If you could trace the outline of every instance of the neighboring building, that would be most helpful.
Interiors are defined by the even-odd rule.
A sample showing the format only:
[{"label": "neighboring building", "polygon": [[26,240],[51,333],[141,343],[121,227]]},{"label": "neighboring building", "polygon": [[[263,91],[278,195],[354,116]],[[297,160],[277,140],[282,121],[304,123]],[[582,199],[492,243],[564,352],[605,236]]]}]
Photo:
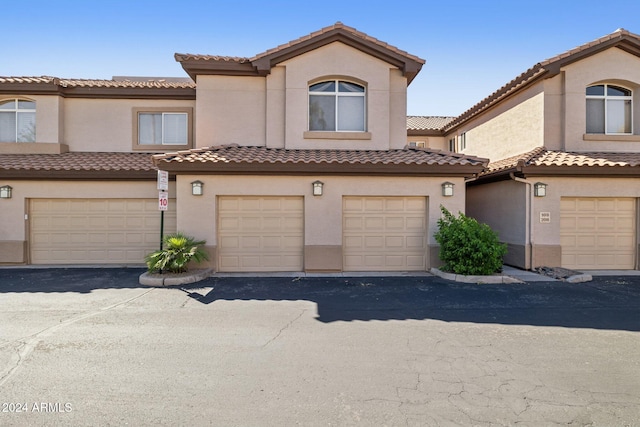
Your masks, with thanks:
[{"label": "neighboring building", "polygon": [[450,122],[456,118],[454,117],[432,116],[407,116],[407,142],[410,147],[428,148],[440,150],[455,151],[455,148],[450,147],[448,142],[445,138],[442,129]]},{"label": "neighboring building", "polygon": [[640,36],[621,30],[537,64],[440,129],[447,140],[457,138],[459,152],[490,158],[491,162],[487,170],[467,186],[467,214],[489,224],[508,245],[507,263],[527,269],[543,266],[560,266],[572,269],[637,269],[640,239],[638,233],[640,185]]},{"label": "neighboring building", "polygon": [[[347,26],[339,23],[250,58],[175,54],[191,79],[158,79],[68,80],[49,77],[0,77],[0,189],[11,187],[11,198],[0,199],[0,264],[140,264],[145,254],[158,247],[160,214],[157,210],[156,168],[171,172],[170,208],[165,217],[165,233],[178,229],[206,241],[212,267],[217,271],[361,271],[382,270],[423,271],[438,263],[438,250],[434,237],[441,204],[453,211],[465,211],[465,180],[477,177],[487,166],[488,160],[442,150],[444,138],[433,129],[426,131],[425,148],[407,145],[406,90],[425,61]],[[445,197],[443,187],[453,185],[453,194]],[[202,195],[191,188],[198,184]]]}]

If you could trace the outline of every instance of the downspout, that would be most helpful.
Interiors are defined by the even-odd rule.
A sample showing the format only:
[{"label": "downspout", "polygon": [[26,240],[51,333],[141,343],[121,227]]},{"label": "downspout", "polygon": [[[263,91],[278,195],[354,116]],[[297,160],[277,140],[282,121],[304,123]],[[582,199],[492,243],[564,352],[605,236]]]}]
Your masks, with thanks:
[{"label": "downspout", "polygon": [[[512,180],[523,183],[527,185],[527,200],[529,207],[527,214],[527,219],[528,225],[526,229],[526,236],[525,238],[526,242],[529,246],[529,257],[528,262],[529,266],[528,270],[533,270],[533,245],[534,247],[532,227],[533,221],[533,216],[532,183],[523,178],[516,177],[513,171],[509,175]],[[527,267],[525,264],[525,268]]]}]

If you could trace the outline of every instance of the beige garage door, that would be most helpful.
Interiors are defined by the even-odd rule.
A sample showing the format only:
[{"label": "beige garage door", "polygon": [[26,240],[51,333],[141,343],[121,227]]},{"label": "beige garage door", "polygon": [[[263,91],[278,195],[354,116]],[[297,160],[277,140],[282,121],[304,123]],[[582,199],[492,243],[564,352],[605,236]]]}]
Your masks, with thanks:
[{"label": "beige garage door", "polygon": [[426,197],[345,197],[343,201],[343,267],[345,271],[409,271],[426,270]]},{"label": "beige garage door", "polygon": [[632,198],[561,198],[561,228],[562,266],[571,269],[635,269],[636,201]]},{"label": "beige garage door", "polygon": [[[157,199],[31,199],[30,204],[30,260],[32,264],[142,264],[146,254],[159,248],[160,218]],[[175,200],[169,200],[170,211],[165,212],[165,233],[176,232]]]},{"label": "beige garage door", "polygon": [[304,243],[303,216],[303,197],[219,197],[218,202],[219,228],[218,253],[218,267],[220,271],[233,272],[303,271],[303,247]]}]

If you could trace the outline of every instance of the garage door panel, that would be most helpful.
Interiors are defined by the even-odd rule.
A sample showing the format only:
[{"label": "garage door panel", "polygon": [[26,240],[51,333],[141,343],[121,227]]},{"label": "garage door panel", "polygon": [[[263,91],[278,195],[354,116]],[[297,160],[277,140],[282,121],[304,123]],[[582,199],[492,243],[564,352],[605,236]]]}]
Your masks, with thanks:
[{"label": "garage door panel", "polygon": [[[131,264],[142,264],[146,254],[156,249],[159,242],[160,213],[157,209],[157,199],[31,199],[30,204],[30,245],[31,263],[36,264],[102,264],[106,263]],[[175,200],[170,200],[170,211],[165,212],[165,235],[176,231]]]},{"label": "garage door panel", "polygon": [[218,233],[219,271],[244,271],[249,272],[282,271],[301,271],[303,267],[303,247],[304,243],[303,214],[303,199],[299,197],[225,197],[218,199]]},{"label": "garage door panel", "polygon": [[347,271],[364,271],[387,270],[392,271],[415,270],[424,270],[426,265],[426,197],[343,197],[343,268]]},{"label": "garage door panel", "polygon": [[636,234],[636,200],[632,198],[561,198],[561,234],[560,238],[562,249],[562,267],[577,269],[631,269],[635,268]]},{"label": "garage door panel", "polygon": [[391,249],[396,248],[401,249],[405,247],[405,240],[404,236],[387,236],[385,239],[385,245],[386,247]]}]

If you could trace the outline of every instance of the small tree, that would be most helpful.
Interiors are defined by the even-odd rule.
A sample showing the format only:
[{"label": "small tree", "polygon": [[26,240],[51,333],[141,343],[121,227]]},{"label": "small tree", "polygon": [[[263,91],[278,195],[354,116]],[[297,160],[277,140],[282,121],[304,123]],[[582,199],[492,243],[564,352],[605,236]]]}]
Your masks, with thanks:
[{"label": "small tree", "polygon": [[190,261],[199,262],[208,259],[207,253],[199,246],[206,244],[205,240],[197,241],[192,237],[190,237],[178,232],[179,233],[172,234],[165,236],[163,240],[164,246],[162,250],[155,251],[147,255],[145,258],[149,273],[158,272],[181,273],[187,271],[187,265]]},{"label": "small tree", "polygon": [[500,271],[502,266],[502,258],[506,253],[506,245],[499,242],[497,234],[486,224],[480,224],[477,220],[468,217],[461,213],[456,217],[441,205],[442,216],[438,221],[439,230],[434,237],[440,245],[440,258],[444,263],[442,270],[464,275],[489,275]]}]

